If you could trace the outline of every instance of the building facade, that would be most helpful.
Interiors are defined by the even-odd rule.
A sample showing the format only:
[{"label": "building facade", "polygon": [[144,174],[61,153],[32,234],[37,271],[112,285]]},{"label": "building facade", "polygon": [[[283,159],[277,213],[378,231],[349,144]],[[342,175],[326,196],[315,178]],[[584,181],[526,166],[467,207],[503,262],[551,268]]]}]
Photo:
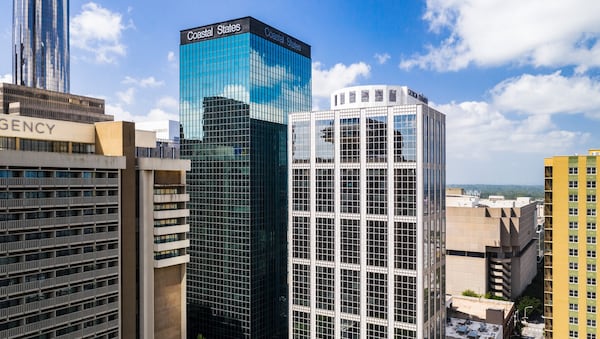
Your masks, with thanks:
[{"label": "building facade", "polygon": [[106,121],[113,121],[113,116],[105,113],[105,103],[103,99],[58,92],[42,89],[22,86],[4,83],[0,83],[0,114],[17,114],[21,116],[86,123],[92,123]]},{"label": "building facade", "polygon": [[135,157],[135,148],[156,146],[154,133],[136,132],[133,123],[107,122],[88,124],[11,115],[0,115],[0,264],[0,338],[39,338],[62,337],[99,338],[185,338],[185,266],[189,258],[186,252],[188,245],[186,215],[185,172],[189,167],[189,161]]},{"label": "building facade", "polygon": [[545,338],[597,338],[597,325],[600,320],[597,310],[597,282],[600,278],[598,274],[597,237],[597,218],[596,214],[600,207],[597,197],[598,167],[600,156],[600,150],[590,150],[587,155],[557,156],[545,159],[544,240],[544,302]]},{"label": "building facade", "polygon": [[69,0],[13,0],[13,82],[18,85],[68,93],[70,84],[69,37]]},{"label": "building facade", "polygon": [[536,233],[537,221],[536,217],[537,203],[529,198],[519,198],[510,201],[499,196],[487,199],[459,194],[447,194],[446,199],[447,206],[446,211],[446,292],[455,295],[459,295],[466,290],[471,290],[480,295],[488,294],[507,299],[516,300],[537,275],[538,234]]},{"label": "building facade", "polygon": [[232,338],[260,338],[285,337],[287,332],[286,240],[287,228],[287,186],[286,125],[289,112],[309,110],[311,106],[311,69],[310,46],[253,18],[247,17],[182,31],[180,51],[180,89],[181,157],[193,161],[187,180],[190,197],[191,260],[188,269],[188,333],[194,337],[199,334],[209,337]]},{"label": "building facade", "polygon": [[[336,91],[331,98],[332,111],[291,113],[288,128],[289,195],[288,232],[289,338],[443,338],[445,329],[445,193],[445,116],[426,105],[423,101],[413,101],[400,93],[408,94],[408,88],[399,86],[361,86]],[[346,104],[340,97],[353,98],[362,103],[351,108],[337,108]],[[380,94],[389,102],[379,105]]]}]

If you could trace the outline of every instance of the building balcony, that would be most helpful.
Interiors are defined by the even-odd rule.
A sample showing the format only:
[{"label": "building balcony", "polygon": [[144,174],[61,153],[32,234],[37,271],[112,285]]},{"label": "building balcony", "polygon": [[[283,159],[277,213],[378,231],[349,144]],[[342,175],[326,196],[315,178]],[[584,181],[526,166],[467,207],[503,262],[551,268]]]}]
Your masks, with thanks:
[{"label": "building balcony", "polygon": [[164,210],[154,211],[154,219],[166,219],[179,218],[188,217],[190,213],[188,209],[177,209],[175,210]]},{"label": "building balcony", "polygon": [[190,244],[190,240],[188,239],[184,239],[186,240],[172,241],[173,242],[155,243],[154,246],[154,250],[155,252],[159,252],[173,250],[180,249],[189,248]]},{"label": "building balcony", "polygon": [[158,227],[154,226],[154,235],[157,236],[172,234],[184,233],[188,233],[190,231],[190,227],[189,224],[185,224],[181,225],[168,226]]},{"label": "building balcony", "polygon": [[187,263],[191,260],[189,254],[184,254],[186,255],[182,255],[163,259],[155,259],[154,262],[154,268],[161,268],[166,267],[183,264]]},{"label": "building balcony", "polygon": [[188,202],[190,198],[188,194],[164,194],[159,195],[154,195],[154,203],[171,203],[184,202]]}]

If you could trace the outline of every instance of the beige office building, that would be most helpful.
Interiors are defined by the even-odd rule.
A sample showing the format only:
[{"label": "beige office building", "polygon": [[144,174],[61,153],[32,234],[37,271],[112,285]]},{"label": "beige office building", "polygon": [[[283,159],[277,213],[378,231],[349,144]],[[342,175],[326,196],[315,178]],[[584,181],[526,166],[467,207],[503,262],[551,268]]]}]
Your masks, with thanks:
[{"label": "beige office building", "polygon": [[189,169],[189,161],[136,157],[139,150],[156,146],[153,133],[136,131],[133,123],[119,122],[80,123],[29,117],[19,114],[20,104],[12,103],[11,114],[0,114],[0,338],[49,338],[53,337],[106,338],[185,338],[185,265],[190,260],[186,250],[189,245],[185,185],[185,171]]},{"label": "beige office building", "polygon": [[537,253],[536,214],[536,203],[529,198],[518,198],[514,200],[506,200],[500,196],[492,196],[488,199],[464,195],[460,192],[448,191],[446,197],[447,206],[446,221],[446,262],[447,270],[446,283],[447,293],[458,295],[467,289],[482,295],[487,293],[513,300],[518,297],[531,282],[536,274]]}]

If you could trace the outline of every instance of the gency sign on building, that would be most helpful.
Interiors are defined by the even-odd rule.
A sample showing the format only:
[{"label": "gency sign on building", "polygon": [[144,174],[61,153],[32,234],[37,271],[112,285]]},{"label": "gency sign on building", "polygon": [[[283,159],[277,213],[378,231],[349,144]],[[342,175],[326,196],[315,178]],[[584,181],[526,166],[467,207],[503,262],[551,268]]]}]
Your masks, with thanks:
[{"label": "gency sign on building", "polygon": [[94,125],[47,119],[42,119],[29,117],[10,115],[0,115],[0,137],[14,137],[39,140],[60,141],[68,141],[86,143],[95,143],[95,132]]},{"label": "gency sign on building", "polygon": [[246,17],[240,19],[184,30],[180,32],[180,44],[184,45],[201,41],[250,32],[266,39],[304,56],[310,57],[310,46],[282,32],[251,17]]}]

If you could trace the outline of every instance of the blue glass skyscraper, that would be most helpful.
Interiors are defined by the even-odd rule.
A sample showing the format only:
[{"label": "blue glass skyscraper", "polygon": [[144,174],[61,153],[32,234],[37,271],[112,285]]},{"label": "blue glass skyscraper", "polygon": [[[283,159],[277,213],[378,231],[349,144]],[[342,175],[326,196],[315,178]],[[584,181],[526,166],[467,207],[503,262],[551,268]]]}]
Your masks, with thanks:
[{"label": "blue glass skyscraper", "polygon": [[69,93],[69,0],[13,0],[13,82],[19,85]]},{"label": "blue glass skyscraper", "polygon": [[192,168],[187,177],[190,215],[191,243],[187,278],[188,294],[188,335],[195,338],[198,333],[210,338],[274,338],[287,336],[287,234],[287,119],[289,112],[311,110],[311,69],[310,46],[251,17],[181,31],[180,60],[180,121],[182,126],[181,157],[192,161]]}]

